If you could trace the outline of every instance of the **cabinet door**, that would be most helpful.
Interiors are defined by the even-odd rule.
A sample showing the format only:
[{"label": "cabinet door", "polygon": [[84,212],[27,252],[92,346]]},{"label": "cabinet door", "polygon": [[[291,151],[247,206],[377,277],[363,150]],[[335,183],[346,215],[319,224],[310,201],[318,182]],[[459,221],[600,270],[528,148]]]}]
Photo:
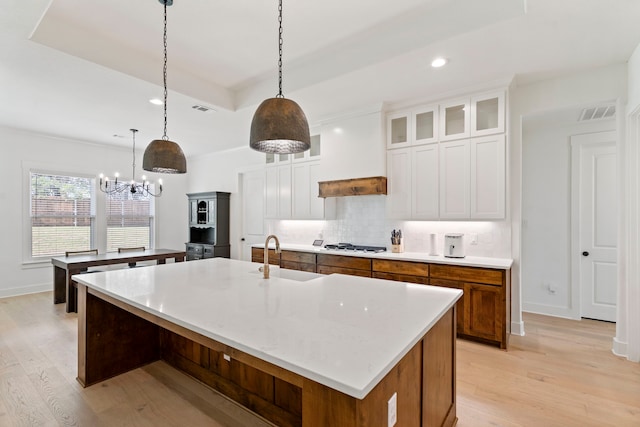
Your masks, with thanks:
[{"label": "cabinet door", "polygon": [[440,136],[440,141],[444,141],[456,139],[467,138],[470,136],[470,131],[469,127],[470,119],[469,110],[470,103],[468,98],[444,103],[440,105],[440,126],[439,130]]},{"label": "cabinet door", "polygon": [[411,215],[411,148],[389,150],[387,153],[387,173],[388,181],[387,210],[387,214],[390,218],[405,219],[409,219]]},{"label": "cabinet door", "polygon": [[198,223],[197,206],[197,200],[190,200],[189,203],[189,213],[190,211],[189,219],[190,225],[194,225]]},{"label": "cabinet door", "polygon": [[292,165],[292,168],[292,218],[295,219],[308,219],[310,216],[310,180],[308,164],[304,163]]},{"label": "cabinet door", "polygon": [[417,108],[413,110],[411,123],[412,125],[412,142],[415,146],[417,144],[434,143],[438,141],[439,116],[437,105],[431,105]]},{"label": "cabinet door", "polygon": [[410,136],[412,131],[411,116],[411,111],[404,111],[390,114],[387,117],[387,148],[399,148],[409,146],[411,142]]},{"label": "cabinet door", "polygon": [[290,219],[292,211],[292,179],[291,166],[289,165],[277,167],[278,181],[278,219]]},{"label": "cabinet door", "polygon": [[411,215],[413,219],[439,219],[439,167],[438,144],[436,143],[412,148],[412,165],[411,169],[412,173],[412,208]]},{"label": "cabinet door", "polygon": [[504,315],[502,313],[501,287],[497,286],[468,283],[464,283],[465,315],[465,334],[490,340],[497,341],[501,341]]},{"label": "cabinet door", "polygon": [[449,142],[440,144],[440,192],[439,196],[440,200],[440,219],[468,219],[470,216],[470,184],[469,180],[470,168],[470,153],[469,140]]},{"label": "cabinet door", "polygon": [[321,175],[321,169],[320,162],[308,163],[309,173],[309,191],[310,219],[325,219],[325,199],[318,197],[319,193],[319,187],[318,183]]},{"label": "cabinet door", "polygon": [[278,167],[268,167],[265,171],[265,198],[264,202],[265,210],[265,217],[268,219],[278,219]]},{"label": "cabinet door", "polygon": [[471,163],[471,188],[470,192],[471,198],[471,219],[503,219],[505,215],[505,176],[506,172],[505,155],[505,135],[494,135],[490,136],[472,139],[470,147]]},{"label": "cabinet door", "polygon": [[208,200],[207,203],[208,208],[207,217],[207,224],[213,226],[217,225],[216,224],[216,200]]},{"label": "cabinet door", "polygon": [[504,92],[499,92],[475,96],[471,98],[470,113],[471,136],[481,136],[498,133],[503,133],[505,130],[505,99]]}]

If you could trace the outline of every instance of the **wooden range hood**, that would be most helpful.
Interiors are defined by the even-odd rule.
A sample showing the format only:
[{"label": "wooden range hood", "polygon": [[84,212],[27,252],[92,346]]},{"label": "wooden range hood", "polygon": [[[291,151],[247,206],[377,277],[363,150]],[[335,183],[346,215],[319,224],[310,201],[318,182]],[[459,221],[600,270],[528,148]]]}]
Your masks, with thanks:
[{"label": "wooden range hood", "polygon": [[380,176],[378,177],[361,178],[340,180],[318,182],[319,186],[319,193],[318,197],[324,198],[331,197],[356,196],[361,195],[387,195],[387,178]]}]

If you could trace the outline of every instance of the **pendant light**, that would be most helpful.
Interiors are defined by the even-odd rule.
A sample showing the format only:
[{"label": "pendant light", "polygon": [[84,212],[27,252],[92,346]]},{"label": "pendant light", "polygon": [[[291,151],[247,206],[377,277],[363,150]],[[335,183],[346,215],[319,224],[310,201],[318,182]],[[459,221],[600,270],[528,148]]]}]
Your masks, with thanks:
[{"label": "pendant light", "polygon": [[143,162],[143,170],[162,173],[179,174],[186,173],[186,159],[181,148],[177,143],[170,141],[167,135],[167,6],[173,5],[173,0],[159,0],[164,6],[164,32],[163,36],[164,48],[164,63],[163,70],[164,92],[164,133],[162,139],[153,140],[147,147],[144,153]]},{"label": "pendant light", "polygon": [[279,82],[279,94],[274,98],[270,98],[263,101],[254,114],[251,125],[250,136],[250,147],[258,151],[268,153],[286,154],[303,152],[310,148],[310,135],[308,123],[305,114],[297,103],[284,97],[282,93],[282,54],[283,50],[282,25],[282,0],[279,0],[278,16],[279,28],[279,58],[278,62]]}]

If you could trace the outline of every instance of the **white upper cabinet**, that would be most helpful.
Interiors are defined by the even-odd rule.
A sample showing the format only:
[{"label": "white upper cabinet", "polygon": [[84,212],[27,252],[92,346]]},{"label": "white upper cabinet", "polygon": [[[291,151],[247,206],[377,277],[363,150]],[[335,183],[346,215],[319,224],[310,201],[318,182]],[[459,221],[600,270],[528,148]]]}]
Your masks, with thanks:
[{"label": "white upper cabinet", "polygon": [[265,153],[265,164],[268,166],[274,166],[286,164],[290,164],[293,154],[283,154]]},{"label": "white upper cabinet", "polygon": [[281,166],[265,168],[265,217],[269,219],[291,219],[292,209],[292,189],[291,166],[289,163]]},{"label": "white upper cabinet", "polygon": [[439,198],[440,202],[439,207],[441,219],[466,219],[470,218],[470,144],[469,140],[459,140],[440,144],[440,185]]},{"label": "white upper cabinet", "polygon": [[470,113],[471,129],[471,137],[482,136],[499,133],[504,133],[505,129],[505,93],[501,91],[471,97],[471,109]]},{"label": "white upper cabinet", "polygon": [[476,219],[501,219],[505,217],[505,196],[506,188],[505,171],[506,167],[505,160],[505,138],[503,134],[471,139],[470,151],[471,165],[470,173],[471,179],[471,208],[470,217]]},{"label": "white upper cabinet", "polygon": [[436,143],[438,140],[438,105],[427,105],[408,110],[392,113],[387,116],[387,149],[401,148],[413,145]]},{"label": "white upper cabinet", "polygon": [[292,219],[324,219],[324,199],[318,197],[319,190],[318,187],[318,182],[320,162],[304,162],[306,163],[294,164],[292,167],[293,192],[292,205]]},{"label": "white upper cabinet", "polygon": [[394,148],[400,148],[409,146],[411,144],[410,139],[410,133],[412,128],[411,121],[411,115],[410,111],[401,111],[403,112],[392,113],[387,116],[387,148],[391,149]]},{"label": "white upper cabinet", "polygon": [[412,180],[411,178],[412,190],[411,218],[423,220],[439,220],[439,148],[438,144],[429,144],[412,148],[411,158],[412,162]]},{"label": "white upper cabinet", "polygon": [[413,110],[412,115],[412,141],[413,145],[434,143],[438,142],[438,129],[439,125],[438,120],[438,105],[431,105],[429,106],[424,106]]},{"label": "white upper cabinet", "polygon": [[399,219],[409,219],[411,216],[411,198],[412,193],[411,178],[411,148],[403,148],[405,149],[387,150],[387,177],[388,193],[386,203],[388,217]]},{"label": "white upper cabinet", "polygon": [[470,137],[470,102],[469,98],[465,98],[446,102],[440,104],[440,130],[439,141],[445,141]]}]

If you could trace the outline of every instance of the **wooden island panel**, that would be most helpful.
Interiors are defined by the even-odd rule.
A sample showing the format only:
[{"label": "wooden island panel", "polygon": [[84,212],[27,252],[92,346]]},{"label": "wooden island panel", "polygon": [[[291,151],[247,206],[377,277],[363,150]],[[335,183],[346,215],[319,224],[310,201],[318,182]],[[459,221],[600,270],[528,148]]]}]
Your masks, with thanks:
[{"label": "wooden island panel", "polygon": [[387,419],[387,401],[397,392],[397,426],[454,426],[457,420],[455,416],[455,307],[450,308],[444,315],[363,399],[355,398],[218,342],[97,291],[80,284],[79,290],[78,335],[79,356],[78,363],[78,380],[85,387],[160,359],[164,360],[278,425],[310,427],[322,426],[361,427],[377,426]]}]

